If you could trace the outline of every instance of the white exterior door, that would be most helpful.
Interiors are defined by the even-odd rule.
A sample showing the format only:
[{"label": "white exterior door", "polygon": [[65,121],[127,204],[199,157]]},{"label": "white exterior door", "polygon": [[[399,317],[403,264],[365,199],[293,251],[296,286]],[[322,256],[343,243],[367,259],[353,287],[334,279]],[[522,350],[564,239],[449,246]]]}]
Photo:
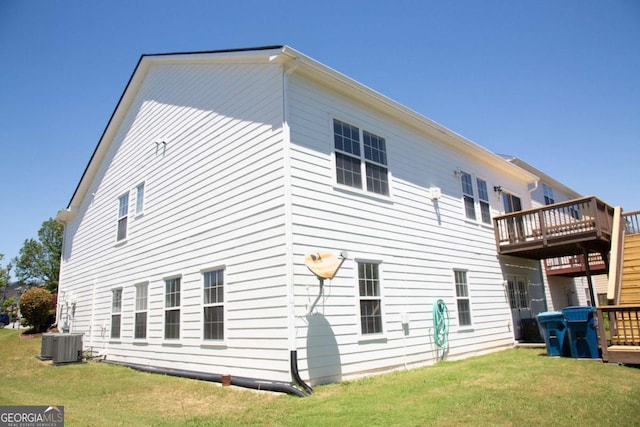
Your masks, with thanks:
[{"label": "white exterior door", "polygon": [[523,333],[520,320],[532,318],[532,314],[530,304],[529,285],[525,276],[509,276],[507,280],[509,300],[512,313],[515,339],[519,340],[523,338]]}]

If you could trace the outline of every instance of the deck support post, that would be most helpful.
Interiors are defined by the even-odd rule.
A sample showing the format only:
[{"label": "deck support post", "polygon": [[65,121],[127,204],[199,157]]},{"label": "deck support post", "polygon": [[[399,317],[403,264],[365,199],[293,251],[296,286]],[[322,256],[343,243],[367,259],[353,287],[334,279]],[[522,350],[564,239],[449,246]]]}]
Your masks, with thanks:
[{"label": "deck support post", "polygon": [[584,262],[585,268],[585,272],[588,284],[589,293],[591,301],[591,304],[594,308],[596,305],[595,294],[593,290],[593,282],[591,277],[591,273],[589,259],[589,253],[588,248],[584,245],[579,245],[582,247],[583,251]]}]

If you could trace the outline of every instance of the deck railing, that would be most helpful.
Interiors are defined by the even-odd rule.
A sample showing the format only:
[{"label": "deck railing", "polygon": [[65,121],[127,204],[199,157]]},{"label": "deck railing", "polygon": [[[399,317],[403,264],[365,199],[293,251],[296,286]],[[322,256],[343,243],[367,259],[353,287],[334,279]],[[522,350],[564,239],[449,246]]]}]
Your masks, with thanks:
[{"label": "deck railing", "polygon": [[595,197],[586,197],[543,207],[511,213],[494,218],[494,227],[498,252],[503,248],[513,245],[532,243],[539,243],[546,245],[549,241],[566,239],[578,234],[591,233],[598,237],[611,235],[613,208]]},{"label": "deck railing", "polygon": [[597,309],[596,315],[597,319],[599,343],[602,353],[602,359],[607,362],[616,363],[621,363],[640,364],[640,306],[602,306]]},{"label": "deck railing", "polygon": [[623,213],[622,216],[624,224],[625,232],[628,234],[640,234],[640,211],[635,211],[633,212]]},{"label": "deck railing", "polygon": [[640,346],[640,306],[615,306],[602,306],[597,308],[602,314],[603,337],[606,339],[605,343],[609,345],[636,346]]}]

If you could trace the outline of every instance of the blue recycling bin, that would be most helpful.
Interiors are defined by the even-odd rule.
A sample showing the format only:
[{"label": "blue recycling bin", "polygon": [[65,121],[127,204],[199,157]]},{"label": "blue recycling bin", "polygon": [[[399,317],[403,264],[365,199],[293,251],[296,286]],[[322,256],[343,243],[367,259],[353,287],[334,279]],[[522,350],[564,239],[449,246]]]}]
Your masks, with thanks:
[{"label": "blue recycling bin", "polygon": [[600,356],[594,315],[596,311],[595,307],[572,306],[561,309],[565,317],[568,330],[568,334],[571,353],[572,358],[599,358]]},{"label": "blue recycling bin", "polygon": [[541,328],[542,329],[548,356],[570,356],[570,349],[567,337],[567,326],[564,313],[555,311],[557,312],[547,312],[539,313],[536,317]]}]

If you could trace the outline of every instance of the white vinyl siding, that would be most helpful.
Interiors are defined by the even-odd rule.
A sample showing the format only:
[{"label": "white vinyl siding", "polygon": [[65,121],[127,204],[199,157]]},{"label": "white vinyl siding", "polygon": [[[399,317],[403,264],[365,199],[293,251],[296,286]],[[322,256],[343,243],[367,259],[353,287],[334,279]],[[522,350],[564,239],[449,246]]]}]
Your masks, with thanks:
[{"label": "white vinyl siding", "polygon": [[[325,283],[325,292],[316,309],[326,321],[311,315],[307,333],[297,340],[298,348],[306,350],[307,359],[300,353],[300,366],[310,366],[300,374],[306,379],[308,375],[320,382],[335,381],[353,376],[366,370],[393,369],[404,354],[403,340],[416,350],[407,352],[407,363],[431,363],[432,359],[423,343],[429,342],[432,310],[434,300],[444,298],[455,324],[457,312],[452,269],[461,264],[474,268],[471,314],[473,327],[451,329],[449,357],[460,357],[493,348],[506,348],[513,344],[513,331],[504,326],[510,323],[511,314],[502,284],[503,276],[495,251],[495,241],[492,228],[474,226],[481,221],[479,207],[475,222],[462,220],[460,170],[475,171],[492,191],[494,182],[525,193],[527,189],[526,183],[516,181],[498,171],[493,164],[477,162],[457,150],[445,147],[433,138],[354,101],[349,103],[341,97],[306,83],[294,73],[292,79],[296,82],[290,96],[292,142],[291,152],[294,240],[296,252],[303,254],[311,248],[332,248],[336,251],[345,249],[351,254],[331,283]],[[333,121],[336,116],[344,122],[386,137],[392,201],[376,197],[363,197],[356,191],[335,191],[335,171]],[[375,260],[384,259],[382,297],[382,334],[363,335],[359,309],[359,291],[345,285],[345,277],[358,277],[357,263],[351,257]],[[296,310],[304,313],[317,296],[318,280],[305,269],[295,274]],[[441,188],[441,196],[436,203],[430,199],[430,187]],[[335,345],[322,338],[328,321]],[[403,317],[409,321],[404,335],[401,321]],[[472,187],[476,186],[476,177],[471,175]],[[354,333],[358,339],[357,346],[353,345]],[[490,201],[496,197],[491,190]]]}]

